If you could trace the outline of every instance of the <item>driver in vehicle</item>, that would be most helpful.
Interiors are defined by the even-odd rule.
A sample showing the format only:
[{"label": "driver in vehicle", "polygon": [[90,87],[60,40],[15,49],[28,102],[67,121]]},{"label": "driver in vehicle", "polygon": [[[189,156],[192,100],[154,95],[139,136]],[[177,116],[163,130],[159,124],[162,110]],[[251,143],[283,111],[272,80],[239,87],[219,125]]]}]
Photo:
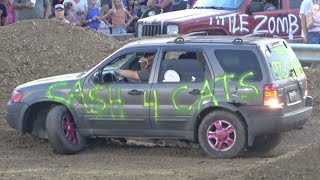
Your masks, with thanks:
[{"label": "driver in vehicle", "polygon": [[128,70],[118,69],[114,72],[116,73],[123,77],[134,80],[143,81],[141,82],[146,82],[150,79],[149,78],[151,71],[151,69],[154,57],[154,53],[146,53],[145,52],[144,57],[146,60],[146,65],[140,71]]}]

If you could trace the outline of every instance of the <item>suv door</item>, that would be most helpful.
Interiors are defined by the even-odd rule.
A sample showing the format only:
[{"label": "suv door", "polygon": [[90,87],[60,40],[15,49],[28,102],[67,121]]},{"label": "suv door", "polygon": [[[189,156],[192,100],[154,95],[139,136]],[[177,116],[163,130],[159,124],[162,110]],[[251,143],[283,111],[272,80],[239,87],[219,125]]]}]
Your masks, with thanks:
[{"label": "suv door", "polygon": [[268,10],[257,12],[253,12],[249,17],[249,21],[250,29],[252,29],[251,33],[266,33],[270,36],[275,36],[288,37],[288,34],[290,29],[290,27],[293,32],[294,33],[298,33],[299,26],[298,22],[299,16],[293,15],[295,14],[290,14],[288,15],[287,7],[285,1],[287,0],[274,0],[272,1],[273,5],[277,8],[274,10]]},{"label": "suv door", "polygon": [[85,120],[89,122],[94,129],[94,133],[99,136],[108,135],[134,135],[134,131],[120,131],[125,129],[137,130],[150,129],[149,112],[149,107],[144,106],[144,95],[149,95],[150,89],[151,88],[150,77],[148,82],[126,82],[122,81],[118,82],[115,80],[114,71],[116,69],[127,69],[139,71],[142,66],[141,58],[145,52],[156,53],[156,49],[146,51],[140,49],[134,50],[124,50],[116,54],[99,67],[96,72],[102,72],[101,84],[93,83],[93,75],[84,82],[83,90],[84,98],[86,102]]},{"label": "suv door", "polygon": [[[184,48],[168,47],[164,48],[161,53],[161,59],[156,66],[160,68],[156,71],[155,82],[152,86],[150,101],[152,106],[150,109],[150,118],[153,128],[157,130],[167,130],[184,131],[192,129],[192,120],[197,117],[193,117],[204,102],[211,102],[211,96],[209,97],[201,93],[205,84],[208,86],[203,90],[211,91],[213,88],[212,78],[204,51],[193,47],[184,45]],[[213,92],[206,92],[209,94]]]}]

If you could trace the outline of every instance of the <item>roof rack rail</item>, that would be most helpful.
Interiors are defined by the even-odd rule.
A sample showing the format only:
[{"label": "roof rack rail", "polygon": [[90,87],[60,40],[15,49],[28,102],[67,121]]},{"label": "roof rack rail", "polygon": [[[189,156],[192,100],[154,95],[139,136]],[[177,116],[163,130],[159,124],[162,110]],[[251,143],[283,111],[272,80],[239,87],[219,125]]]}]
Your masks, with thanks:
[{"label": "roof rack rail", "polygon": [[204,31],[200,31],[196,32],[192,32],[184,35],[181,37],[185,37],[199,35],[203,35],[208,36],[208,32]]},{"label": "roof rack rail", "polygon": [[239,45],[243,44],[243,39],[241,38],[236,38],[231,42],[234,44]]},{"label": "roof rack rail", "polygon": [[267,33],[260,32],[258,33],[254,33],[245,35],[242,37],[267,37]]},{"label": "roof rack rail", "polygon": [[175,44],[184,44],[185,40],[183,39],[186,37],[198,35],[203,35],[207,36],[209,34],[205,31],[200,31],[198,32],[194,32],[190,33],[177,37],[174,41]]},{"label": "roof rack rail", "polygon": [[175,44],[184,44],[185,41],[183,37],[177,37],[174,41]]}]

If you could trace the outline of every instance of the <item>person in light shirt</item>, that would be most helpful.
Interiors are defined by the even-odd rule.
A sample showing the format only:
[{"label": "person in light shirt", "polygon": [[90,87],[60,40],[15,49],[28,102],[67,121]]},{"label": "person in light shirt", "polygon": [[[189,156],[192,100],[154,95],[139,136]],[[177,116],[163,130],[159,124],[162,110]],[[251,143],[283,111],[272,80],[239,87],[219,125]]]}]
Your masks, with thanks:
[{"label": "person in light shirt", "polygon": [[319,4],[320,2],[320,0],[303,0],[300,7],[300,17],[302,30],[303,34],[302,33],[303,41],[304,43],[308,43],[308,33],[309,31],[307,27],[306,16],[312,9],[314,4]]}]

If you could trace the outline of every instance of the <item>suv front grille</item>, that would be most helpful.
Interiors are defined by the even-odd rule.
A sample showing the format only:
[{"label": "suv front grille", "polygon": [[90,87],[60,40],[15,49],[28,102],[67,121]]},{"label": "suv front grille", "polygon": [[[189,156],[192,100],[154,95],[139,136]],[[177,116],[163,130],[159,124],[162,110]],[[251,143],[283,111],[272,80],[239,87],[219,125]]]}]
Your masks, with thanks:
[{"label": "suv front grille", "polygon": [[142,36],[152,36],[166,34],[163,32],[166,32],[166,29],[163,25],[161,28],[161,25],[143,25],[142,32]]}]

